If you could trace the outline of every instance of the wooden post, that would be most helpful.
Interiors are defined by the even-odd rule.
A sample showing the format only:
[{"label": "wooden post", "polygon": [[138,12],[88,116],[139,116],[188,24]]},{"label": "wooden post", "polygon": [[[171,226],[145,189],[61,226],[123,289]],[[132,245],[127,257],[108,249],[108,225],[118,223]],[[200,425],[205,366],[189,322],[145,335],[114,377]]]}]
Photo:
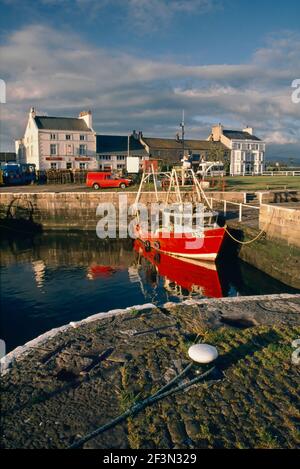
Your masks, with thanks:
[{"label": "wooden post", "polygon": [[242,220],[242,205],[240,202],[239,207],[239,222],[243,221]]}]

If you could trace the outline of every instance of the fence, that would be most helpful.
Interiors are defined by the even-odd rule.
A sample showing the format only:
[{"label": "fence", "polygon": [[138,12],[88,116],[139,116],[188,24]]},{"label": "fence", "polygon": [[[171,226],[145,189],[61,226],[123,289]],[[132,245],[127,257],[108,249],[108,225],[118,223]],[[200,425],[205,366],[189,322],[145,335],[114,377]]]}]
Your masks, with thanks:
[{"label": "fence", "polygon": [[[253,226],[258,224],[260,207],[258,206],[251,205],[244,203],[232,202],[227,200],[223,200],[212,198],[209,198],[210,204],[212,209],[218,208],[218,210],[223,212],[224,217],[226,218],[236,219],[240,222],[244,221]],[[229,206],[235,207],[234,209],[229,210]],[[244,220],[242,219],[244,215]]]},{"label": "fence", "polygon": [[286,171],[265,171],[260,173],[252,172],[246,172],[239,174],[231,174],[231,176],[300,176],[300,170],[294,171],[288,170]]},{"label": "fence", "polygon": [[80,184],[84,184],[86,181],[87,171],[83,170],[56,170],[48,169],[50,170],[37,171],[37,178],[39,183],[60,184],[73,184],[71,183]]}]

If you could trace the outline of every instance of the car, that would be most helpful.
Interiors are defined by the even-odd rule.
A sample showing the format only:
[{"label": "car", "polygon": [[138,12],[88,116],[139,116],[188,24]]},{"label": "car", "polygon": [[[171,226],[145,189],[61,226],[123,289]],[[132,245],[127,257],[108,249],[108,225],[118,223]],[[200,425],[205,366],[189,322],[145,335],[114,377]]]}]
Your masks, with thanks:
[{"label": "car", "polygon": [[91,187],[98,191],[101,188],[119,188],[124,189],[132,184],[132,180],[130,179],[117,177],[110,172],[88,172],[86,182],[87,187]]}]

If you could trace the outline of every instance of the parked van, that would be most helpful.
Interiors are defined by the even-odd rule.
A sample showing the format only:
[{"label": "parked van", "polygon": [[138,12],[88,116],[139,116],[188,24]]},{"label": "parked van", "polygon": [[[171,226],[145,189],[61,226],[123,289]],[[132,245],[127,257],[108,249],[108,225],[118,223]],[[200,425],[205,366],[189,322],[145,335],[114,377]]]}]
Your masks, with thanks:
[{"label": "parked van", "polygon": [[2,183],[6,185],[20,185],[31,184],[36,181],[36,175],[35,164],[20,164],[14,162],[8,163],[1,164],[2,179]]},{"label": "parked van", "polygon": [[110,172],[88,172],[86,182],[87,187],[92,187],[96,190],[103,188],[119,188],[124,189],[132,184],[132,180],[115,176]]}]

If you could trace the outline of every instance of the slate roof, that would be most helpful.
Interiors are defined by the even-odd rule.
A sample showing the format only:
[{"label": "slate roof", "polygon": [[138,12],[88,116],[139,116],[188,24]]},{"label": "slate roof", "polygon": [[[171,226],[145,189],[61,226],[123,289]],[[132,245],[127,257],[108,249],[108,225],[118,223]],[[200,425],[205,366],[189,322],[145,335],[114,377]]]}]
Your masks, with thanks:
[{"label": "slate roof", "polygon": [[[149,146],[150,150],[178,150],[182,150],[182,142],[175,139],[155,138],[142,137],[143,141]],[[186,139],[184,143],[185,149],[190,150],[210,150],[212,146],[212,141],[202,140],[192,140]],[[226,148],[222,143],[218,142],[213,142],[213,144],[220,145],[225,149]]]},{"label": "slate roof", "polygon": [[241,140],[248,140],[261,141],[261,139],[260,139],[254,135],[249,134],[248,132],[231,130],[223,130],[223,135],[232,140],[234,139]]},{"label": "slate roof", "polygon": [[0,162],[16,161],[16,153],[14,152],[0,152]]},{"label": "slate roof", "polygon": [[[128,146],[128,136],[112,135],[96,135],[96,153],[106,154],[127,152]],[[131,135],[129,144],[130,152],[139,152],[144,153],[145,151],[144,146],[140,142]]]},{"label": "slate roof", "polygon": [[53,130],[74,131],[89,131],[91,130],[83,119],[76,118],[60,117],[36,116],[35,121],[38,129],[47,130]]}]

